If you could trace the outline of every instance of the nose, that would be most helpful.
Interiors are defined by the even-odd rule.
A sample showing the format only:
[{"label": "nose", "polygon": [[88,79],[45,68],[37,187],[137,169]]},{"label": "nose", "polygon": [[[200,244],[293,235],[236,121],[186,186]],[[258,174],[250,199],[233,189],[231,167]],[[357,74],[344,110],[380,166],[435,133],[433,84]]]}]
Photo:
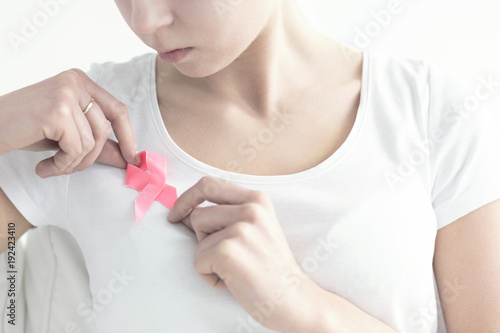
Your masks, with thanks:
[{"label": "nose", "polygon": [[152,34],[160,28],[172,24],[174,17],[173,13],[167,1],[163,0],[136,0],[132,2],[132,12],[131,25],[135,32],[141,34]]}]

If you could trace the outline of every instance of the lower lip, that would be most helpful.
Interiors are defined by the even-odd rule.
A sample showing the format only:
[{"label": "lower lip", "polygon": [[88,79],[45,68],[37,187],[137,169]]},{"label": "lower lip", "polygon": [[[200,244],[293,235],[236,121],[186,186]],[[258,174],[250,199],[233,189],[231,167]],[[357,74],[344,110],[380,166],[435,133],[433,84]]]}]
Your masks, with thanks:
[{"label": "lower lip", "polygon": [[159,54],[160,58],[166,62],[173,63],[177,63],[185,59],[188,55],[192,48],[183,48],[185,49],[180,49],[176,50],[166,53],[161,53]]}]

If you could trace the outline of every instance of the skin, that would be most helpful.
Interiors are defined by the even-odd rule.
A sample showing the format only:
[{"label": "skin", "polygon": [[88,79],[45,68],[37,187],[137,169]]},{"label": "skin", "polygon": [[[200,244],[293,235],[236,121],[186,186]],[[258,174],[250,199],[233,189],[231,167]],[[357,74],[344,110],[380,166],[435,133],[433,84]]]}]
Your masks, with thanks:
[{"label": "skin", "polygon": [[[352,126],[359,99],[360,55],[320,36],[304,23],[292,2],[287,0],[268,0],[242,1],[219,18],[212,1],[181,0],[153,0],[147,1],[115,0],[130,28],[148,45],[160,52],[187,47],[194,48],[186,59],[176,64],[169,64],[159,59],[157,63],[157,95],[165,125],[176,143],[185,151],[202,162],[225,170],[262,175],[282,174],[298,172],[316,165],[334,152],[345,139]],[[239,302],[250,314],[255,310],[252,302],[268,299],[272,290],[287,290],[279,282],[284,270],[300,270],[291,255],[270,202],[264,193],[251,191],[211,178],[204,178],[181,196],[169,215],[169,221],[183,223],[194,231],[200,240],[194,265],[201,277],[213,287],[228,288]],[[445,295],[447,281],[467,281],[467,292],[452,302],[443,301],[443,309],[449,332],[492,332],[500,329],[497,312],[500,269],[495,253],[500,253],[499,236],[500,203],[494,202],[471,213],[439,231],[436,241],[435,269],[439,291]],[[287,294],[291,302],[285,302],[261,323],[268,327],[283,332],[391,332],[390,328],[339,297],[320,288],[305,277],[299,289]],[[281,131],[276,133],[273,141],[251,159],[242,157],[236,146],[262,129],[284,108],[296,117]],[[197,205],[206,200],[214,202],[216,206],[201,208]],[[490,221],[476,228],[470,226],[486,219]],[[473,264],[481,266],[475,268],[480,274],[469,274]],[[467,263],[461,267],[457,259],[467,257]],[[237,170],[229,166],[227,161],[236,161]],[[492,292],[496,297],[486,297],[485,290]],[[485,242],[489,243],[487,248],[475,246]],[[272,273],[263,278],[262,269]],[[261,248],[270,249],[262,254]]]},{"label": "skin", "polygon": [[438,288],[440,292],[443,312],[449,333],[484,332],[492,333],[500,331],[500,241],[500,200],[496,200],[470,213],[438,231],[434,260],[434,267]]},{"label": "skin", "polygon": [[[116,0],[117,4],[126,21],[139,38],[158,51],[187,47],[194,47],[188,58],[178,64],[169,64],[159,59],[157,65],[157,93],[163,119],[172,138],[185,151],[199,160],[220,168],[250,174],[287,174],[308,169],[322,162],[338,148],[350,132],[358,105],[361,82],[361,55],[354,51],[346,58],[343,47],[314,32],[304,21],[293,4],[279,1],[243,1],[220,19],[212,1],[134,1]],[[276,132],[272,142],[252,156],[239,153],[238,146],[252,138],[284,111],[292,115],[284,129]],[[270,164],[271,159],[283,160],[282,164]],[[310,150],[312,141],[319,149]],[[297,158],[297,150],[302,158]]]},{"label": "skin", "polygon": [[[383,323],[336,295],[323,290],[302,271],[292,254],[268,196],[262,192],[249,190],[214,177],[204,177],[195,185],[180,196],[168,216],[170,223],[182,222],[196,233],[199,243],[196,248],[194,267],[201,277],[213,288],[227,288],[244,309],[251,315],[260,312],[258,305],[266,304],[272,310],[265,316],[253,317],[265,327],[281,332],[396,332]],[[300,278],[298,285],[292,285],[283,278],[291,274]],[[206,200],[218,204],[214,206],[202,208],[197,206]],[[276,292],[280,295],[275,299]]]},{"label": "skin", "polygon": [[[163,118],[171,136],[180,147],[199,160],[222,169],[233,171],[227,164],[228,160],[239,162],[239,172],[251,174],[285,174],[306,170],[322,161],[337,149],[351,129],[359,99],[360,55],[352,51],[347,52],[336,43],[318,35],[304,24],[291,1],[283,0],[242,1],[221,19],[210,1],[188,0],[115,0],[131,29],[148,45],[160,52],[176,48],[193,47],[191,54],[182,62],[174,65],[157,60],[157,93]],[[216,178],[205,177],[181,195],[167,217],[169,222],[184,224],[195,232],[199,240],[193,265],[201,277],[213,288],[227,288],[246,311],[253,314],[256,302],[268,301],[275,290],[284,291],[284,301],[276,302],[272,314],[260,320],[265,327],[284,332],[394,332],[391,328],[338,296],[322,289],[302,273],[291,252],[269,198],[262,192],[252,191]],[[486,205],[438,231],[434,264],[439,291],[445,301],[447,281],[459,280],[468,287],[459,296],[442,304],[449,332],[494,332],[500,329],[499,315],[500,262],[494,254],[500,252],[499,237],[500,201]],[[258,152],[254,158],[243,157],[234,146],[263,129],[284,108],[296,117],[275,134],[274,141]],[[293,289],[280,281],[283,274],[291,271],[302,277],[300,285]],[[9,218],[23,219],[8,204],[8,199],[0,200],[0,209],[5,209]],[[200,204],[208,200],[217,205],[201,209]]]},{"label": "skin", "polygon": [[[137,165],[141,162],[137,153],[138,147],[128,115],[127,107],[91,80],[85,73],[78,69],[72,69],[41,82],[10,93],[0,97],[0,122],[3,126],[0,132],[0,154],[22,149],[34,151],[56,150],[55,155],[40,162],[36,167],[36,172],[40,177],[45,178],[80,171],[90,166],[96,161],[123,168],[129,163]],[[107,139],[113,129],[120,143]],[[92,97],[96,100],[85,115],[82,111],[86,109]]]}]

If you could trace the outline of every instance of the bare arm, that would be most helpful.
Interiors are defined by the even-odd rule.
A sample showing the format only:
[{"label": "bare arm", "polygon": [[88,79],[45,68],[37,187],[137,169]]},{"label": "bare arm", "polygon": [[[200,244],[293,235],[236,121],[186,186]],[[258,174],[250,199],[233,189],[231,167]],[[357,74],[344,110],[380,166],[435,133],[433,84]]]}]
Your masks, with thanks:
[{"label": "bare arm", "polygon": [[10,200],[5,194],[0,187],[0,253],[3,253],[6,249],[8,245],[8,236],[9,238],[8,229],[9,223],[12,223],[16,226],[14,227],[15,233],[15,238],[16,242],[28,229],[35,227],[27,221],[20,213]]},{"label": "bare arm", "polygon": [[497,200],[474,211],[438,231],[434,261],[434,267],[444,316],[449,333],[486,333],[500,332],[500,200]]}]

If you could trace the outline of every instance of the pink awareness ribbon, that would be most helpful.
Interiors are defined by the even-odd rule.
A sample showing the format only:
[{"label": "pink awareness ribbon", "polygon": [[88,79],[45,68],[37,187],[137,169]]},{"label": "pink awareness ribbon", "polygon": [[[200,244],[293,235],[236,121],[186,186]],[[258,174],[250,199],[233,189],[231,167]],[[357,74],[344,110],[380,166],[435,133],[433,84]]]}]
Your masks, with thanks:
[{"label": "pink awareness ribbon", "polygon": [[[141,160],[141,164],[138,168],[131,164],[127,164],[126,183],[129,187],[141,192],[135,200],[135,216],[136,222],[139,222],[145,215],[154,201],[157,201],[171,210],[177,198],[177,192],[175,187],[165,184],[166,180],[167,166],[166,157],[146,151],[140,153]],[[150,172],[146,172],[148,169]]]}]

